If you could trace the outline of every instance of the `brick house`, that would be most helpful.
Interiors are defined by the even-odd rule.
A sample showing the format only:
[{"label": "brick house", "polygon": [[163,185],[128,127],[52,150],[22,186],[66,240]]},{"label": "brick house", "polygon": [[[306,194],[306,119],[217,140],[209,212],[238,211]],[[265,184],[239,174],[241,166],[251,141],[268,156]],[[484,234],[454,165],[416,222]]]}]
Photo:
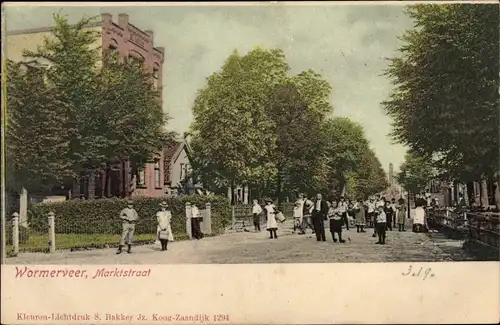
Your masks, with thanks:
[{"label": "brick house", "polygon": [[[114,22],[111,14],[103,13],[100,21],[90,24],[85,28],[99,32],[101,36],[95,43],[95,47],[101,47],[103,51],[109,50],[116,53],[120,61],[125,58],[142,61],[145,67],[152,75],[154,79],[154,85],[160,94],[158,99],[162,104],[162,75],[164,59],[164,47],[154,47],[154,33],[150,30],[142,30],[130,23],[128,14],[118,14],[118,21]],[[96,186],[95,197],[102,197],[119,196],[123,197],[134,196],[164,196],[164,162],[163,151],[158,153],[158,158],[146,164],[144,169],[132,171],[131,165],[126,157],[115,163],[107,170],[98,171],[95,181]],[[24,58],[22,54],[25,49],[35,51],[43,42],[45,37],[51,37],[51,27],[26,30],[11,31],[7,33],[6,42],[6,57],[13,61],[29,61],[31,58]],[[78,184],[74,184],[72,197],[80,197],[88,193],[88,177],[83,177]]]}]

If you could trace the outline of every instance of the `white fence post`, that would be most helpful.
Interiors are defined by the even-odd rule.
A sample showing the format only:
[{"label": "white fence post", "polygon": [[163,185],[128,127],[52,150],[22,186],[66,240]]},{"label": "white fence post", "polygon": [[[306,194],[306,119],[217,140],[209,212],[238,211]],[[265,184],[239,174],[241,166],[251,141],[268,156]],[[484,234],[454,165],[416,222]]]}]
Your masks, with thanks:
[{"label": "white fence post", "polygon": [[15,211],[12,216],[12,237],[13,253],[17,256],[19,252],[19,214]]},{"label": "white fence post", "polygon": [[211,212],[211,203],[209,202],[207,202],[205,206],[205,211],[203,221],[204,226],[204,230],[205,234],[210,235],[212,234]]},{"label": "white fence post", "polygon": [[53,212],[49,212],[48,215],[49,235],[49,252],[51,253],[55,252],[56,245],[55,240],[55,213]]},{"label": "white fence post", "polygon": [[231,229],[233,229],[234,230],[236,223],[235,206],[233,205],[232,205],[232,224]]},{"label": "white fence post", "polygon": [[188,202],[187,201],[185,206],[186,222],[186,232],[188,235],[188,237],[191,241],[192,237],[191,219],[192,217],[192,208],[190,203]]}]

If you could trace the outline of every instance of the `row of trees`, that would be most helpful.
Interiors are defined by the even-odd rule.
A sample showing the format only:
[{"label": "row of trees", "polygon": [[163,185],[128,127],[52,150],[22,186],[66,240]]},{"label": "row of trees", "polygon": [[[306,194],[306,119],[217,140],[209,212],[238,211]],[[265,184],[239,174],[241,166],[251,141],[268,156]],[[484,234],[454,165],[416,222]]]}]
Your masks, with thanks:
[{"label": "row of trees", "polygon": [[331,85],[311,69],[292,76],[284,54],[280,49],[256,48],[243,56],[235,50],[228,58],[220,70],[208,77],[206,86],[199,90],[193,108],[194,120],[191,127],[193,155],[191,159],[195,175],[200,178],[204,185],[212,185],[212,190],[239,185],[246,185],[259,191],[260,196],[275,196],[280,199],[296,191],[314,192],[318,191],[332,195],[338,195],[347,188],[349,196],[365,196],[386,188],[387,184],[385,174],[378,159],[370,148],[362,127],[346,118],[331,118],[332,108],[330,104]]},{"label": "row of trees", "polygon": [[24,51],[26,59],[48,64],[46,68],[35,67],[25,63],[8,62],[7,79],[8,97],[7,151],[8,185],[11,190],[18,190],[21,186],[36,192],[48,190],[64,183],[65,179],[77,179],[84,174],[89,176],[89,198],[93,198],[95,174],[97,170],[108,170],[111,164],[127,158],[137,167],[154,158],[161,149],[164,142],[170,135],[162,131],[166,119],[151,78],[141,62],[137,63],[125,62],[95,46],[100,34],[86,27],[93,19],[83,19],[71,26],[63,15],[55,14],[54,19],[55,27],[51,34],[36,51]]},{"label": "row of trees", "polygon": [[446,180],[459,181],[463,183],[482,182],[482,206],[488,205],[487,181],[496,182],[496,203],[500,202],[500,191],[498,186],[499,154],[499,93],[498,89],[499,51],[498,43],[499,35],[499,7],[494,5],[450,4],[412,5],[407,8],[407,13],[415,22],[414,27],[403,34],[399,57],[391,59],[386,75],[392,79],[394,87],[389,99],[384,103],[386,112],[394,120],[392,136],[395,140],[408,146],[410,150],[405,169],[399,178],[404,184],[417,190],[422,190],[425,184],[421,179],[432,174]]}]

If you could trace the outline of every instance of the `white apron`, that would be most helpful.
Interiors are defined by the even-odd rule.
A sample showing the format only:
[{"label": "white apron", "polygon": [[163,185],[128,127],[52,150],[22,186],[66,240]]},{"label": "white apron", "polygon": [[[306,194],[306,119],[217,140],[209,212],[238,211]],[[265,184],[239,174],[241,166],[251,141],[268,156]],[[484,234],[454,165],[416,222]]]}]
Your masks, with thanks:
[{"label": "white apron", "polygon": [[415,209],[415,216],[414,214],[413,224],[416,224],[425,225],[425,211],[422,207],[418,207],[416,208]]},{"label": "white apron", "polygon": [[170,211],[160,211],[156,213],[158,225],[157,230],[157,234],[160,230],[165,229],[169,233],[168,238],[169,241],[174,241],[174,239],[172,231],[170,222],[172,217],[172,215]]},{"label": "white apron", "polygon": [[267,205],[263,208],[266,210],[267,214],[267,221],[266,228],[269,229],[277,229],[278,227],[278,225],[275,217],[276,213],[276,209],[274,205],[272,203],[271,205]]}]

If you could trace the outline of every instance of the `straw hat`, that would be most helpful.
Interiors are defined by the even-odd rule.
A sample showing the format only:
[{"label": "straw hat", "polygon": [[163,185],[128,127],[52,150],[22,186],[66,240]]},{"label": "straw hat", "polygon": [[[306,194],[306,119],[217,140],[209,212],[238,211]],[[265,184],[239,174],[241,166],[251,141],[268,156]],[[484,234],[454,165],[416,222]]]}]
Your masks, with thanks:
[{"label": "straw hat", "polygon": [[162,201],[160,204],[160,207],[168,207],[168,203],[166,201]]}]

